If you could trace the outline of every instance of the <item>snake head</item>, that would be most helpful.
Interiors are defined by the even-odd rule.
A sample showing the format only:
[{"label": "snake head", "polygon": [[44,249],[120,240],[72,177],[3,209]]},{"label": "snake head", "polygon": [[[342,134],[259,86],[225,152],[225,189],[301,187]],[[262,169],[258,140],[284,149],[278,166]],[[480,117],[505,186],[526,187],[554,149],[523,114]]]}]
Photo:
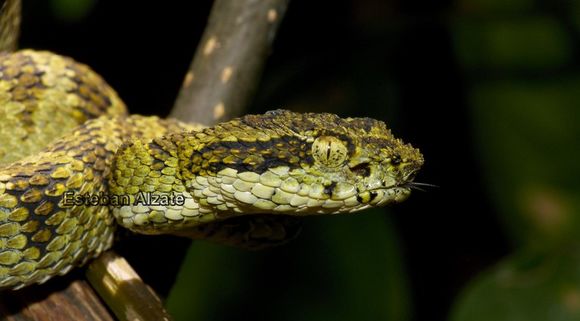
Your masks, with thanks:
[{"label": "snake head", "polygon": [[413,177],[423,164],[423,157],[418,150],[394,137],[383,122],[368,118],[341,118],[332,114],[298,113],[282,110],[277,110],[261,115],[250,115],[206,129],[182,140],[180,157],[187,187],[202,203],[215,206],[218,210],[263,213],[280,212],[295,215],[352,212],[367,208],[404,200],[410,193]]},{"label": "snake head", "polygon": [[[392,202],[399,202],[405,200],[410,194],[413,179],[423,163],[423,158],[418,150],[398,139],[394,138],[383,122],[366,118],[349,118],[344,120],[340,129],[325,132],[320,136],[314,138],[312,145],[314,164],[306,172],[319,173],[324,178],[325,192],[329,195],[330,199],[343,200],[346,205],[339,210],[351,212],[359,210],[372,206],[382,206]],[[333,158],[332,154],[337,154],[336,160],[328,161]]]},{"label": "snake head", "polygon": [[[295,235],[286,223],[279,224],[284,217],[355,212],[367,208],[404,200],[410,193],[413,177],[423,163],[423,158],[418,150],[394,137],[383,122],[367,118],[341,118],[332,114],[297,113],[281,110],[259,115],[249,115],[200,130],[178,131],[150,140],[131,139],[121,146],[112,161],[112,170],[109,181],[109,192],[116,197],[129,198],[129,202],[113,209],[113,214],[121,225],[138,232],[150,234],[168,233],[196,238],[210,238],[223,243],[250,244],[249,240],[266,240],[270,243],[283,243]],[[229,219],[250,215],[243,225]],[[167,204],[153,204],[154,197],[168,200]],[[261,216],[256,214],[283,214]]]}]

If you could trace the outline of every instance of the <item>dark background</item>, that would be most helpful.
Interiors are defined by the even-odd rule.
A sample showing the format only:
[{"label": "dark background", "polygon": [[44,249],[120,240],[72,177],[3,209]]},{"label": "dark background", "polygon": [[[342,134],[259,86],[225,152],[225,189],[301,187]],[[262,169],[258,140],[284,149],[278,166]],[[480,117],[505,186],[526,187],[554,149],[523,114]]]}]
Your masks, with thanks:
[{"label": "dark background", "polygon": [[[362,299],[361,312],[355,312],[358,320],[446,320],[462,289],[477,275],[511,253],[515,246],[500,222],[501,211],[492,199],[486,176],[490,171],[480,148],[470,96],[472,85],[489,79],[501,81],[503,73],[489,73],[494,67],[507,69],[508,80],[520,74],[507,67],[472,62],[470,54],[480,58],[484,54],[462,50],[475,47],[461,33],[464,27],[461,19],[473,15],[477,23],[495,19],[516,20],[515,9],[487,6],[485,1],[382,1],[378,0],[302,1],[292,0],[275,42],[260,85],[249,111],[260,112],[281,107],[299,111],[325,111],[347,116],[367,116],[384,120],[399,137],[421,149],[427,162],[416,180],[440,186],[415,193],[404,203],[388,209],[344,219],[315,218],[306,222],[305,235],[294,243],[276,250],[258,254],[242,254],[204,245],[200,250],[226,265],[208,268],[206,278],[224,279],[223,271],[234,272],[241,281],[230,275],[225,278],[228,282],[217,295],[197,290],[201,297],[173,294],[174,312],[184,320],[191,316],[210,315],[210,319],[243,320],[291,319],[310,320],[317,314],[299,298],[290,295],[279,298],[278,291],[319,300],[322,305],[349,310],[348,300],[322,303],[345,289],[340,287],[342,269],[330,277],[322,265],[333,265],[330,247],[348,261],[350,246],[322,242],[326,248],[316,250],[319,233],[334,224],[346,232],[339,235],[342,241],[375,233],[389,233],[389,247],[369,241],[363,244],[370,256],[394,249],[401,289],[384,298],[384,306],[364,307],[365,297],[379,302],[383,299],[370,292],[347,293]],[[133,113],[168,115],[203,30],[212,1],[168,1],[151,4],[122,1],[25,1],[21,42],[21,47],[49,50],[72,57],[91,66],[115,88]],[[382,270],[370,260],[358,262],[348,273],[357,276]],[[179,312],[189,301],[220,300],[204,306],[204,313]],[[357,227],[356,221],[372,220],[371,225],[386,225],[370,231],[348,231]],[[353,319],[347,314],[321,313],[319,319]],[[148,264],[154,270],[163,270],[163,265],[152,255]],[[401,310],[396,313],[379,313],[381,309]],[[529,73],[541,78],[545,69]],[[194,289],[200,281],[194,281],[185,288]],[[562,70],[557,66],[548,71],[554,73]],[[213,288],[204,281],[200,287]],[[534,9],[543,12],[541,5]],[[196,274],[190,270],[181,273]]]}]

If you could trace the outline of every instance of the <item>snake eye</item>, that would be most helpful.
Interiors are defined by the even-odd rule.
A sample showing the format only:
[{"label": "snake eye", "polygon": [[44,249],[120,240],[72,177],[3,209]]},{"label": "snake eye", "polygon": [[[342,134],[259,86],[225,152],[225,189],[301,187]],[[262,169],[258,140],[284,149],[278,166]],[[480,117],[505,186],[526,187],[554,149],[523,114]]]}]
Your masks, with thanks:
[{"label": "snake eye", "polygon": [[339,166],[344,163],[347,157],[348,153],[347,147],[345,145],[341,140],[335,137],[331,136],[320,136],[313,142],[312,147],[312,154],[315,160],[326,166],[331,167],[335,167]]}]

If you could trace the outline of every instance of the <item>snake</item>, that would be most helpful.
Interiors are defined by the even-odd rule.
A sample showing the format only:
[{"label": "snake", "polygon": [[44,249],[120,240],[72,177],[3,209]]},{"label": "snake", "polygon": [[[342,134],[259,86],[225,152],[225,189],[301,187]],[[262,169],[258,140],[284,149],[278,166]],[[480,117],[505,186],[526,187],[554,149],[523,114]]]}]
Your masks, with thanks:
[{"label": "snake", "polygon": [[[168,234],[206,240],[251,249],[258,249],[284,243],[297,236],[301,218],[313,215],[352,213],[405,200],[415,185],[414,178],[424,162],[422,152],[392,135],[384,122],[369,118],[343,118],[331,113],[300,113],[278,109],[258,115],[246,115],[211,127],[152,116],[129,115],[123,101],[105,80],[89,67],[70,58],[50,52],[27,49],[14,51],[14,31],[8,33],[5,26],[0,33],[0,212],[0,289],[17,289],[49,280],[87,262],[112,247],[116,231],[121,227],[140,234]],[[4,1],[3,12],[19,11],[20,1]],[[0,20],[18,25],[2,13]]]}]

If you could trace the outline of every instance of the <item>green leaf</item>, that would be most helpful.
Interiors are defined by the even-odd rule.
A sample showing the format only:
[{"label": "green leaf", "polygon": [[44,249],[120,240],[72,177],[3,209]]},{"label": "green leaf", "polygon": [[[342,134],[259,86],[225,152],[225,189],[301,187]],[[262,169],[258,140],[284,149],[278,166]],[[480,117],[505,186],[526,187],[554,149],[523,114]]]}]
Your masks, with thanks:
[{"label": "green leaf", "polygon": [[461,297],[454,309],[450,320],[457,321],[569,321],[580,319],[580,268],[580,251],[579,247],[575,246],[555,253],[523,253],[506,260],[493,269],[481,275],[476,281],[472,283]]}]

